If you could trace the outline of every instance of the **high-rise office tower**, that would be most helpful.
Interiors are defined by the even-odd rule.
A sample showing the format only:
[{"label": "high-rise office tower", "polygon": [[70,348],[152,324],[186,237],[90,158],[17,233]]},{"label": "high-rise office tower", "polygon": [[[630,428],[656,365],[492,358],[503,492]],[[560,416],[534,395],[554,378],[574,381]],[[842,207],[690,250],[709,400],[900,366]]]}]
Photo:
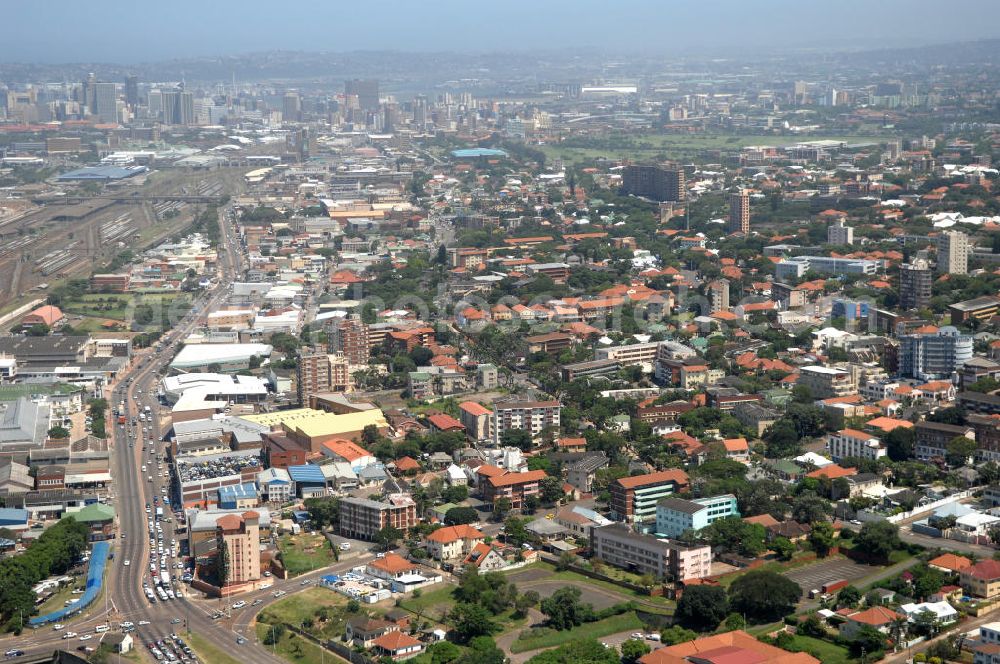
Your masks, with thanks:
[{"label": "high-rise office tower", "polygon": [[81,97],[79,100],[82,107],[86,109],[86,112],[93,114],[96,113],[96,102],[95,98],[96,82],[96,74],[90,73],[87,78],[81,84]]},{"label": "high-rise office tower", "polygon": [[293,91],[285,92],[283,100],[283,120],[291,122],[297,122],[301,120],[301,99],[298,93]]},{"label": "high-rise office tower", "polygon": [[103,82],[94,84],[94,105],[93,114],[98,117],[101,122],[117,122],[117,87],[115,83]]},{"label": "high-rise office tower", "polygon": [[125,100],[127,105],[133,110],[139,105],[139,97],[138,76],[134,75],[130,75],[126,77],[125,88]]},{"label": "high-rise office tower", "polygon": [[414,124],[417,126],[418,130],[422,130],[426,124],[428,119],[427,98],[423,95],[418,95],[413,102],[413,116]]},{"label": "high-rise office tower", "polygon": [[147,96],[147,100],[148,116],[153,119],[162,119],[163,111],[163,99],[161,90],[150,90]]},{"label": "high-rise office tower", "polygon": [[742,233],[748,236],[750,229],[750,206],[749,193],[745,190],[741,190],[730,194],[729,199],[730,213],[727,228],[728,232],[733,233]]},{"label": "high-rise office tower", "polygon": [[352,95],[357,97],[360,109],[364,111],[373,111],[377,109],[379,105],[379,84],[377,80],[366,80],[354,79],[345,82],[345,95],[350,96]]},{"label": "high-rise office tower", "polygon": [[179,91],[175,90],[161,90],[160,95],[160,117],[164,124],[170,125],[175,124],[175,119],[177,115],[177,110],[179,103]]},{"label": "high-rise office tower", "polygon": [[903,310],[919,309],[927,306],[931,297],[932,289],[932,272],[928,262],[925,258],[919,257],[909,263],[900,265],[900,290],[899,294],[900,306]]},{"label": "high-rise office tower", "polygon": [[185,125],[190,125],[195,124],[194,96],[192,92],[181,91],[179,99],[179,120],[178,124]]},{"label": "high-rise office tower", "polygon": [[193,125],[195,118],[193,93],[177,89],[161,91],[162,120],[167,125]]},{"label": "high-rise office tower", "polygon": [[658,165],[629,165],[624,168],[622,176],[623,188],[627,193],[652,199],[659,202],[666,201],[681,202],[685,200],[685,192],[686,181],[683,169]]},{"label": "high-rise office tower", "polygon": [[967,235],[960,231],[944,231],[939,237],[937,243],[937,259],[938,271],[950,274],[967,274],[968,268],[969,243]]}]

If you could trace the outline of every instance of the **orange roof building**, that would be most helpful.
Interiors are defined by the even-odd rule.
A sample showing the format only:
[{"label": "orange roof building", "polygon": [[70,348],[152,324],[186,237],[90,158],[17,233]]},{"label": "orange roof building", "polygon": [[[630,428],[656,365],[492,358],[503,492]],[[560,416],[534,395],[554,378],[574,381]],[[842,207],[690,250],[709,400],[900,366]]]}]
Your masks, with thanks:
[{"label": "orange roof building", "polygon": [[396,470],[403,473],[416,471],[420,469],[420,465],[414,458],[407,456],[397,459],[393,462]]},{"label": "orange roof building", "polygon": [[712,664],[819,664],[820,660],[804,652],[792,653],[771,645],[763,643],[741,629],[729,632],[703,637],[675,645],[657,649],[639,659],[639,664],[689,664],[693,662]]},{"label": "orange roof building", "polygon": [[907,429],[915,427],[911,421],[904,420],[883,416],[868,421],[865,425],[867,427],[878,429],[887,433],[898,428],[905,428]]},{"label": "orange roof building", "polygon": [[937,568],[943,571],[957,573],[971,566],[972,562],[969,558],[951,553],[946,553],[932,559],[927,562],[928,566]]},{"label": "orange roof building", "polygon": [[339,458],[346,462],[353,463],[369,458],[373,458],[370,452],[354,442],[346,440],[333,440],[322,443],[322,450],[325,455],[335,458]]},{"label": "orange roof building", "polygon": [[25,316],[22,320],[22,325],[26,327],[37,325],[45,325],[51,327],[64,318],[63,312],[57,307],[50,305],[44,305],[34,310]]},{"label": "orange roof building", "polygon": [[433,429],[443,432],[458,431],[464,431],[465,427],[461,422],[446,414],[441,413],[431,415],[426,419]]},{"label": "orange roof building", "polygon": [[410,635],[401,631],[395,630],[382,635],[373,640],[372,644],[376,652],[382,653],[394,660],[401,660],[413,657],[421,653],[424,649],[424,645],[421,641]]},{"label": "orange roof building", "polygon": [[843,477],[848,477],[857,475],[857,468],[845,468],[835,464],[831,464],[822,468],[814,470],[806,475],[806,477],[817,478],[821,478],[825,477],[832,480]]},{"label": "orange roof building", "polygon": [[383,558],[373,560],[367,564],[368,570],[372,575],[387,579],[392,579],[418,570],[419,566],[410,562],[401,556],[392,552],[386,553]]}]

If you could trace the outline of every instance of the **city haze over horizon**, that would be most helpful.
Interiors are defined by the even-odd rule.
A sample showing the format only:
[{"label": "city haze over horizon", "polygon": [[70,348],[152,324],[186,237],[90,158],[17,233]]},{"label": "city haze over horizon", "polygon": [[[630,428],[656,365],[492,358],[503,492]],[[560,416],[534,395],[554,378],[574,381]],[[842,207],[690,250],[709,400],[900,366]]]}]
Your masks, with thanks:
[{"label": "city haze over horizon", "polygon": [[[119,0],[105,0],[84,5],[65,2],[14,5],[6,8],[7,35],[0,45],[0,63],[48,63],[103,62],[125,64],[282,50],[317,52],[385,51],[460,52],[547,51],[589,49],[643,53],[735,54],[740,50],[824,48],[836,50],[915,46],[1000,37],[999,23],[981,19],[995,13],[997,4],[983,0],[951,2],[945,15],[931,0],[890,0],[875,4],[854,0],[838,3],[836,13],[823,5],[777,0],[768,4],[768,11],[736,0],[720,0],[709,10],[693,3],[664,4],[648,0],[629,2],[611,9],[590,0],[531,3],[522,0],[470,10],[464,3],[442,0],[429,7],[391,0],[377,13],[355,11],[333,4],[311,2],[294,12],[276,13],[271,4],[253,0],[248,2],[209,4],[180,0],[169,14],[149,14]],[[42,24],[53,34],[115,35],[113,39],[39,41],[32,27]]]}]

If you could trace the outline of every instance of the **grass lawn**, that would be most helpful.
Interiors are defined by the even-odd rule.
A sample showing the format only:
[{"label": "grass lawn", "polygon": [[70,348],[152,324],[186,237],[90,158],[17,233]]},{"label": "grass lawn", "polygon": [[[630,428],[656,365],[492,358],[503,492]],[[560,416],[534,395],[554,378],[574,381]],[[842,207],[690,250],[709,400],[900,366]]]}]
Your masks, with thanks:
[{"label": "grass lawn", "polygon": [[[551,574],[550,580],[561,580],[594,586],[625,596],[623,602],[632,599],[645,605],[643,610],[654,610],[658,608],[667,609],[667,613],[672,615],[676,603],[670,599],[645,595],[611,582],[591,578],[572,571],[556,571],[554,566],[548,563],[540,562],[521,568],[522,570],[535,568],[549,570]],[[525,587],[530,589],[530,585]]]},{"label": "grass lawn", "polygon": [[783,621],[779,621],[760,625],[752,625],[747,627],[745,631],[754,636],[766,635],[779,629],[784,625]]},{"label": "grass lawn", "polygon": [[452,593],[456,586],[449,584],[441,584],[424,589],[419,598],[415,598],[411,595],[404,598],[400,603],[400,607],[414,614],[428,619],[437,620],[441,617],[442,613],[449,611],[455,604]]},{"label": "grass lawn", "polygon": [[792,642],[794,648],[812,654],[825,664],[845,664],[855,661],[850,655],[849,651],[845,647],[823,640],[812,637],[800,635],[794,635]]},{"label": "grass lawn", "polygon": [[114,322],[118,330],[128,330],[128,322],[120,319],[87,317],[77,320],[74,318],[70,324],[75,331],[82,333],[86,332],[90,333],[114,331],[114,329],[106,327],[105,323],[109,321]]},{"label": "grass lawn", "polygon": [[302,533],[298,535],[287,535],[279,538],[279,547],[282,556],[281,560],[291,576],[296,576],[331,565],[336,561],[329,541],[323,535]]},{"label": "grass lawn", "polygon": [[39,611],[38,615],[44,615],[65,607],[65,602],[70,599],[81,598],[84,594],[72,594],[72,589],[85,587],[86,583],[85,577],[80,577],[74,583],[56,591],[55,594],[39,606]]},{"label": "grass lawn", "polygon": [[548,632],[539,637],[533,638],[518,638],[511,644],[511,653],[518,653],[543,648],[556,647],[581,638],[596,638],[643,627],[643,623],[634,612],[627,612],[610,618],[582,625],[569,630]]},{"label": "grass lawn", "polygon": [[61,308],[66,312],[96,318],[120,320],[126,320],[128,316],[128,310],[132,299],[131,295],[111,294],[85,294],[78,298],[63,304]]},{"label": "grass lawn", "polygon": [[891,552],[888,558],[890,564],[895,564],[900,563],[907,560],[914,556],[909,551],[904,549],[905,550],[895,550]]},{"label": "grass lawn", "polygon": [[[324,656],[319,646],[296,634],[286,630],[274,646],[260,646],[270,649],[285,660],[299,664],[314,664],[323,660]],[[258,640],[262,642],[268,631],[268,626],[259,624],[256,628]],[[326,651],[325,658],[334,661],[342,661],[338,656]]]},{"label": "grass lawn", "polygon": [[[347,611],[347,598],[328,589],[315,587],[280,600],[262,611],[258,619],[259,623],[278,624],[289,624],[303,629],[318,639],[336,639],[343,635],[347,619],[351,616]],[[313,623],[307,628],[302,623],[310,619]]]},{"label": "grass lawn", "polygon": [[241,660],[227,654],[227,650],[231,651],[242,646],[236,644],[234,635],[232,644],[217,644],[195,632],[188,632],[187,636],[187,640],[191,647],[197,654],[200,660],[206,662],[211,662],[214,664],[242,664]]},{"label": "grass lawn", "polygon": [[[431,590],[423,589],[421,596],[416,598],[409,596],[401,600],[399,607],[412,613],[421,619],[440,624],[445,624],[445,616],[449,613],[456,603],[452,596],[455,586],[448,584],[439,584],[435,586],[431,586]],[[493,616],[497,621],[503,625],[505,631],[522,624],[526,621],[526,617],[514,617],[514,610],[510,609]]]}]

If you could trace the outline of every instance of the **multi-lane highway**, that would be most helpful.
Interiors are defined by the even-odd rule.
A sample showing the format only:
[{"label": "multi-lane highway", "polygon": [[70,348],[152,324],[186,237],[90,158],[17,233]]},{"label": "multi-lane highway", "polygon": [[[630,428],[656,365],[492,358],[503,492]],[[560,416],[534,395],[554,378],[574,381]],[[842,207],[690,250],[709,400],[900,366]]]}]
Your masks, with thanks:
[{"label": "multi-lane highway", "polygon": [[[166,565],[162,566],[173,578],[174,599],[149,601],[142,585],[155,586],[151,562],[160,570],[161,554],[149,545],[157,541],[148,528],[156,499],[171,495],[157,393],[159,377],[179,344],[195,327],[202,310],[210,310],[225,297],[233,280],[240,274],[242,250],[232,231],[229,210],[220,211],[219,275],[216,284],[197,301],[190,312],[174,324],[155,348],[138,351],[129,370],[119,377],[108,399],[112,407],[124,401],[126,425],[115,424],[111,443],[114,483],[113,500],[118,516],[118,537],[106,582],[106,596],[77,618],[67,620],[63,630],[45,627],[0,641],[2,650],[17,648],[29,655],[51,653],[55,648],[73,650],[83,646],[97,647],[101,635],[93,632],[97,625],[109,624],[114,631],[125,621],[135,625],[136,648],[152,659],[146,644],[190,629],[249,664],[278,664],[282,661],[260,645],[248,629],[260,607],[273,600],[273,592],[301,590],[301,579],[275,582],[274,587],[240,597],[248,606],[239,611],[228,611],[227,618],[212,620],[221,602],[189,596],[187,587],[180,583],[174,529],[176,520],[168,509],[163,510],[168,521],[160,523]],[[92,640],[80,641],[78,636],[63,638],[69,630],[80,635],[93,634]],[[148,407],[150,416],[143,423],[138,416]],[[241,632],[247,632],[246,643],[239,637]]]}]

